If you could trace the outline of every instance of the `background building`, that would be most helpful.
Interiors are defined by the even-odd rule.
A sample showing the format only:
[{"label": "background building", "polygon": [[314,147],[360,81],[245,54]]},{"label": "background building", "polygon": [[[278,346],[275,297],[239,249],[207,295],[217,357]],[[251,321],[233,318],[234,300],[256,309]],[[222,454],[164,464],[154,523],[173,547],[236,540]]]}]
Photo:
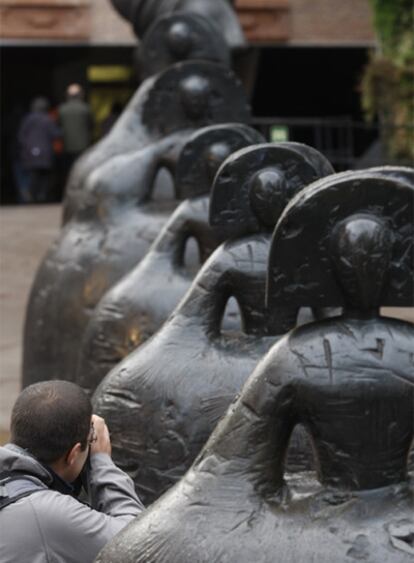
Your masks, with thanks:
[{"label": "background building", "polygon": [[[362,154],[373,138],[372,132],[363,131],[357,136],[351,123],[362,119],[358,86],[369,51],[375,44],[369,0],[237,0],[236,9],[249,44],[248,51],[236,60],[236,69],[241,68],[240,59],[248,60],[247,70],[242,77],[250,94],[256,123],[273,139],[304,141],[318,147],[334,160],[337,168],[348,168],[355,158]],[[13,132],[22,113],[27,110],[30,100],[37,95],[47,96],[55,106],[63,100],[67,83],[78,82],[84,86],[98,122],[95,135],[99,135],[99,124],[108,114],[113,101],[126,102],[138,84],[134,66],[134,55],[137,41],[128,23],[122,20],[112,7],[109,0],[0,0],[0,35],[1,45],[2,201],[11,202],[14,197],[9,163]]]}]

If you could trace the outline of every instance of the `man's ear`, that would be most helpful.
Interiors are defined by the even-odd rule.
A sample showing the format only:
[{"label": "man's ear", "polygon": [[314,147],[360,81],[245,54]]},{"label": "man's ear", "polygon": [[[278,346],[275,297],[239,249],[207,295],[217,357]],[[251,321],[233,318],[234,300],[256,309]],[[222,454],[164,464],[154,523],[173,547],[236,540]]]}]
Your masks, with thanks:
[{"label": "man's ear", "polygon": [[69,450],[66,456],[66,461],[67,465],[72,466],[75,462],[82,451],[82,446],[80,442],[78,442]]}]

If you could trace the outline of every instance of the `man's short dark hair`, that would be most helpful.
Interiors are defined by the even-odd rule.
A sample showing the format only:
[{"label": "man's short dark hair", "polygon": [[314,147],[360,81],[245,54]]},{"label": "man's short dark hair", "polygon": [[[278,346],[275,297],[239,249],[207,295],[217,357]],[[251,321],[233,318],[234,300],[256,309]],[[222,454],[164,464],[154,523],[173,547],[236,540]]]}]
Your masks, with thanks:
[{"label": "man's short dark hair", "polygon": [[12,411],[11,424],[11,439],[14,444],[26,450],[40,461],[44,463],[51,463],[57,460],[79,442],[86,448],[91,425],[92,408],[90,400],[84,390],[77,385],[66,381],[53,380],[33,384],[23,390],[17,399]]}]

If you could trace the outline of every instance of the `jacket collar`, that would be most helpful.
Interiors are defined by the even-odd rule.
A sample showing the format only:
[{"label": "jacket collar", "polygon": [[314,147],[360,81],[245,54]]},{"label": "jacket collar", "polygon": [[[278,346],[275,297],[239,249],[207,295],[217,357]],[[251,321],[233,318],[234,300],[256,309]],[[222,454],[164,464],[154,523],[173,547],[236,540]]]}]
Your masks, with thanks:
[{"label": "jacket collar", "polygon": [[0,448],[0,473],[5,473],[7,472],[28,475],[35,477],[44,483],[49,488],[64,494],[75,495],[75,487],[64,480],[58,475],[47,465],[40,462],[26,450],[14,444],[10,443]]}]

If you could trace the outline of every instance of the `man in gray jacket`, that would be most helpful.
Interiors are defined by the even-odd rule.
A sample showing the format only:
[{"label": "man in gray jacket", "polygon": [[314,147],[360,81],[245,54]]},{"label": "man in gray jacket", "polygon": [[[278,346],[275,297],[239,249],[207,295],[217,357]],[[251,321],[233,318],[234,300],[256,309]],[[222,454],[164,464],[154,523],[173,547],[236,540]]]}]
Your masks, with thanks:
[{"label": "man in gray jacket", "polygon": [[[90,563],[107,542],[144,509],[135,492],[132,480],[112,462],[109,432],[103,419],[93,414],[90,400],[82,389],[73,383],[62,381],[47,381],[28,386],[19,396],[13,408],[11,426],[11,443],[0,448],[0,563]],[[80,477],[87,483],[90,505],[77,499]]]}]

